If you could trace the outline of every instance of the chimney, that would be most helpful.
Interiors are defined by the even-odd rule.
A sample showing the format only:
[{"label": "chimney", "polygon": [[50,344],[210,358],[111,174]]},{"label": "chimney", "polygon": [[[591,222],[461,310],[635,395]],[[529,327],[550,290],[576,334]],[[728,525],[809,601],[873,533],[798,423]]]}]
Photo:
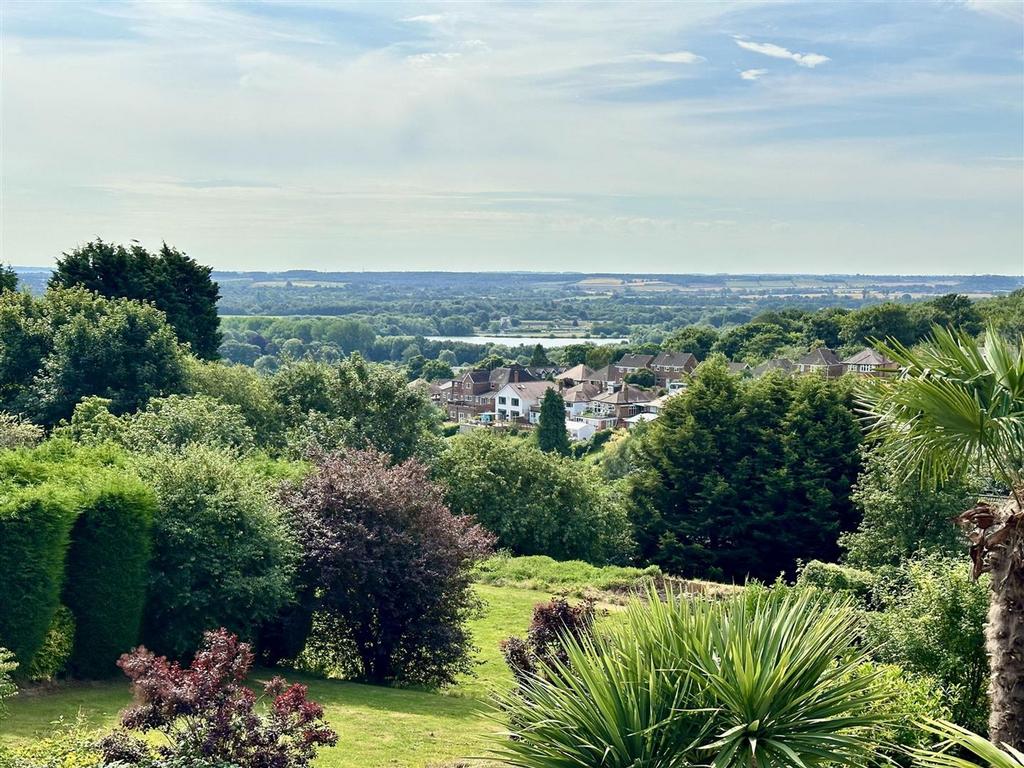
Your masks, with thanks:
[{"label": "chimney", "polygon": [[519,383],[519,368],[516,363],[512,368],[512,383]]}]

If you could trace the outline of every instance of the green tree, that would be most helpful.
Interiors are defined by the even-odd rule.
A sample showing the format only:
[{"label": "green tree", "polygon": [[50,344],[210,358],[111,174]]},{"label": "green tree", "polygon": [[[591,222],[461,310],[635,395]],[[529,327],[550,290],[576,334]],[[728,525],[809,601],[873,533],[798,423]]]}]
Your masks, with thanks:
[{"label": "green tree", "polygon": [[537,428],[537,435],[538,447],[545,452],[554,452],[564,455],[569,454],[569,441],[566,426],[565,403],[561,394],[556,389],[552,388],[546,391],[541,403],[539,422]]},{"label": "green tree", "polygon": [[851,497],[862,515],[858,529],[845,534],[840,538],[840,546],[846,551],[845,561],[856,568],[878,568],[884,566],[896,566],[912,558],[927,555],[955,556],[966,551],[967,543],[961,532],[950,522],[977,498],[976,484],[961,480],[951,481],[941,488],[922,488],[916,479],[903,477],[896,460],[883,446],[864,451],[864,467]]},{"label": "green tree", "polygon": [[190,345],[194,354],[203,359],[213,359],[217,357],[221,339],[217,302],[220,296],[218,284],[211,279],[212,268],[202,265],[164,242],[158,252],[152,254],[135,241],[128,247],[105,242],[98,238],[61,256],[49,281],[50,288],[66,288],[81,286],[108,298],[124,298],[150,302],[164,312],[180,340]]},{"label": "green tree", "polygon": [[1019,705],[1024,699],[1024,601],[1024,502],[1024,337],[1016,348],[991,328],[982,349],[965,331],[939,329],[919,348],[911,349],[895,339],[880,347],[882,352],[902,366],[905,372],[897,378],[863,380],[861,394],[863,406],[872,416],[875,434],[889,448],[904,478],[919,473],[925,487],[934,487],[972,471],[997,481],[1010,491],[1007,500],[999,505],[980,504],[960,518],[970,526],[975,575],[991,571],[991,604],[985,636],[990,655],[991,712],[988,733],[994,742],[1024,746],[1024,716]]},{"label": "green tree", "polygon": [[692,353],[700,361],[704,360],[709,354],[719,335],[715,329],[709,326],[695,325],[690,325],[676,331],[666,338],[662,345],[665,350]]},{"label": "green tree", "polygon": [[15,291],[17,287],[18,279],[16,274],[11,266],[0,264],[0,292],[7,291]]},{"label": "green tree", "polygon": [[926,325],[916,318],[909,307],[890,302],[860,308],[843,317],[842,340],[845,344],[862,346],[870,344],[874,339],[894,339],[902,344],[913,344],[920,338]]},{"label": "green tree", "polygon": [[523,555],[544,554],[560,560],[578,559],[596,563],[628,561],[632,553],[628,520],[623,506],[616,494],[593,469],[569,458],[543,452],[523,440],[476,431],[454,438],[437,463],[437,476],[444,485],[449,506],[455,514],[474,515],[482,525],[498,537],[498,546]]},{"label": "green tree", "polygon": [[653,387],[656,383],[656,375],[651,369],[639,369],[638,370],[627,374],[624,378],[625,382],[631,384],[642,387]]},{"label": "green tree", "polygon": [[542,344],[537,343],[534,348],[528,365],[538,367],[542,367],[550,365],[550,361],[543,346]]},{"label": "green tree", "polygon": [[981,313],[975,303],[965,295],[952,293],[935,298],[917,306],[922,312],[924,324],[959,329],[972,336],[977,336],[984,328],[984,322]]},{"label": "green tree", "polygon": [[445,379],[450,379],[454,376],[451,366],[439,360],[430,360],[425,363],[421,372],[421,377],[428,381],[433,381]]},{"label": "green tree", "polygon": [[713,346],[713,351],[722,353],[731,360],[756,362],[773,357],[784,347],[798,343],[799,336],[773,323],[761,322],[752,322],[729,329],[722,333]]}]

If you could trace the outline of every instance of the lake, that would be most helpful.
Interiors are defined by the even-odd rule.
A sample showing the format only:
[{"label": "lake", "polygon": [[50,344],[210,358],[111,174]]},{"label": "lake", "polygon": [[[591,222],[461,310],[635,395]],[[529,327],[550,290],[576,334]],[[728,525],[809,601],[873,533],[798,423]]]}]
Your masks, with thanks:
[{"label": "lake", "polygon": [[539,344],[548,348],[558,348],[573,344],[588,343],[603,345],[624,343],[629,340],[625,338],[606,338],[590,337],[568,338],[564,337],[554,338],[522,336],[427,336],[427,340],[461,342],[476,344],[503,344],[511,346],[521,345],[532,346]]}]

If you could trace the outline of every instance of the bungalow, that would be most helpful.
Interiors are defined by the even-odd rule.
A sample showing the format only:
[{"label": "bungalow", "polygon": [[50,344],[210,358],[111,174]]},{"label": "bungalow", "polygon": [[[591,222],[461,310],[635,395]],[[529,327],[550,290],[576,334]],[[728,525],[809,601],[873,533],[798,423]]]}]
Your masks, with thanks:
[{"label": "bungalow", "polygon": [[648,390],[626,384],[613,391],[606,392],[594,398],[591,405],[592,410],[598,415],[607,416],[614,416],[616,420],[621,421],[645,409],[646,404],[655,399],[654,394]]},{"label": "bungalow", "polygon": [[554,389],[555,385],[548,381],[527,381],[525,382],[510,382],[496,391],[494,395],[494,412],[499,421],[508,420],[524,419],[536,424],[540,402],[548,389]]},{"label": "bungalow", "polygon": [[696,369],[698,363],[694,355],[687,352],[662,352],[650,362],[649,367],[655,374],[657,386],[668,387],[674,383],[680,383]]},{"label": "bungalow", "polygon": [[812,350],[795,364],[799,373],[820,373],[829,378],[841,376],[844,372],[843,364],[831,349],[824,347],[819,347]]},{"label": "bungalow", "polygon": [[889,376],[898,372],[899,368],[897,364],[872,348],[867,348],[843,360],[842,364],[846,372],[879,376]]}]

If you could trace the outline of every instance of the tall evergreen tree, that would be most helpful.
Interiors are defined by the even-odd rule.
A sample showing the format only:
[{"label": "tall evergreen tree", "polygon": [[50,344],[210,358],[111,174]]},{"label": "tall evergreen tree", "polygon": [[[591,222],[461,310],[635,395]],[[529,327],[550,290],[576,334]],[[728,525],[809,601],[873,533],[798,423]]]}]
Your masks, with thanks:
[{"label": "tall evergreen tree", "polygon": [[539,343],[534,346],[530,362],[530,366],[542,367],[550,365],[550,361],[543,346]]},{"label": "tall evergreen tree", "polygon": [[18,279],[16,274],[10,266],[0,264],[0,292],[5,291],[12,291],[16,290]]},{"label": "tall evergreen tree", "polygon": [[543,452],[556,452],[564,455],[569,453],[569,442],[565,424],[565,403],[562,395],[552,388],[547,390],[542,400],[538,427],[537,432],[538,445]]},{"label": "tall evergreen tree", "polygon": [[105,242],[98,238],[61,256],[48,284],[51,288],[81,286],[109,298],[120,297],[150,302],[165,313],[179,340],[190,344],[194,354],[203,359],[217,359],[221,337],[216,304],[220,296],[218,284],[211,279],[212,270],[165,243],[155,255],[136,242],[126,246]]}]

